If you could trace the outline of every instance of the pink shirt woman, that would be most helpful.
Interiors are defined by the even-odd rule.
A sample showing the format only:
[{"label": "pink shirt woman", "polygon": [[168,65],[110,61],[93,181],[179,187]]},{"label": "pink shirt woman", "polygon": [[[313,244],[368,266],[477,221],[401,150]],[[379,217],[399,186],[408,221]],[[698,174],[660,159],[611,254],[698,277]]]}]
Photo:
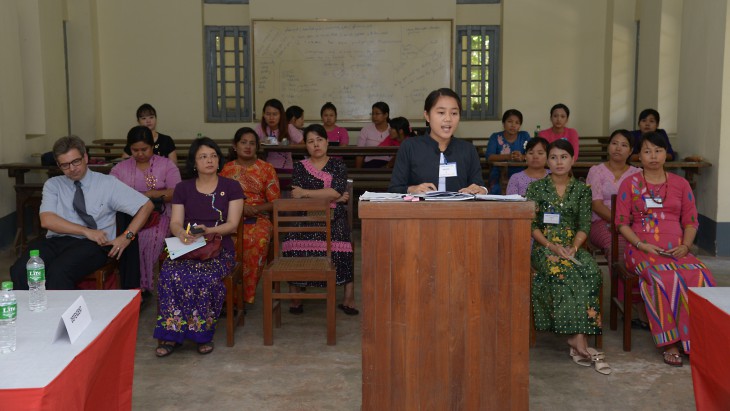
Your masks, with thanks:
[{"label": "pink shirt woman", "polygon": [[574,151],[574,161],[577,161],[579,156],[579,136],[576,130],[571,128],[566,127],[570,113],[569,108],[560,102],[552,107],[550,111],[552,127],[539,132],[538,136],[546,139],[550,143],[559,139],[564,139],[572,144]]}]

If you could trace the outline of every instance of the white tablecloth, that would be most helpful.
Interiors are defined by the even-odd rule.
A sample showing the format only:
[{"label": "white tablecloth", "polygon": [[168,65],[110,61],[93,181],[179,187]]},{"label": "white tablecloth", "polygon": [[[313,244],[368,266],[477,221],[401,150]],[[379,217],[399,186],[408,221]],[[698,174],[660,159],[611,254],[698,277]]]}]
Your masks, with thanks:
[{"label": "white tablecloth", "polygon": [[[68,364],[92,342],[136,295],[139,290],[116,290],[94,291],[70,290],[59,291],[47,291],[48,301],[48,309],[39,313],[30,311],[28,307],[29,291],[15,291],[18,306],[17,329],[17,350],[9,354],[0,354],[0,389],[27,388],[45,387],[66,368]],[[67,339],[51,344],[62,314],[80,295],[85,298],[92,320],[89,326],[79,337],[73,345]],[[136,333],[136,329],[128,332]]]},{"label": "white tablecloth", "polygon": [[730,316],[730,287],[689,287],[693,292],[709,301],[714,305],[725,312]]}]

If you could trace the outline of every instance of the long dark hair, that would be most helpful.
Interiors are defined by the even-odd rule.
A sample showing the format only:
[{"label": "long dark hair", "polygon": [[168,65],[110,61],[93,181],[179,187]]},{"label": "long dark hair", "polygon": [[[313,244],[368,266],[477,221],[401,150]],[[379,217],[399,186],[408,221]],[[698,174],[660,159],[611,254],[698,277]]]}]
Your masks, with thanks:
[{"label": "long dark hair", "polygon": [[261,122],[260,124],[263,132],[266,133],[267,127],[268,127],[264,113],[267,107],[271,107],[279,111],[280,115],[279,123],[277,127],[278,133],[278,141],[281,141],[285,138],[289,139],[288,130],[288,122],[283,104],[280,100],[276,99],[270,99],[265,102],[261,115]]}]

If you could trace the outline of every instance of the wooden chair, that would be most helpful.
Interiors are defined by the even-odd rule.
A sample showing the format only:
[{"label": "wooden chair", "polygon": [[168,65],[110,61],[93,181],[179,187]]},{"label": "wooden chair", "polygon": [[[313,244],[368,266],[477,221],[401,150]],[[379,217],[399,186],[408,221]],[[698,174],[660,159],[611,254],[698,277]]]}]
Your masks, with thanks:
[{"label": "wooden chair", "polygon": [[105,285],[111,276],[116,275],[115,282],[113,288],[118,290],[120,287],[120,279],[117,271],[118,261],[114,258],[108,258],[107,262],[102,266],[87,276],[82,281],[93,281],[96,285],[97,290],[105,290]]},{"label": "wooden chair", "polygon": [[[619,238],[620,234],[615,224],[616,195],[612,195],[611,202],[611,264],[610,268],[611,280],[610,326],[611,330],[617,330],[617,312],[620,311],[623,315],[623,351],[631,351],[631,339],[632,303],[632,291],[638,283],[638,276],[634,273],[629,272],[626,268],[623,258],[619,256],[618,247]],[[618,281],[620,277],[624,282],[623,302],[619,301],[618,296]]]},{"label": "wooden chair", "polygon": [[[532,299],[530,296],[530,323],[529,346],[533,348],[536,344],[536,331],[534,319]],[[603,312],[603,285],[599,289],[599,311]],[[602,348],[602,334],[595,334],[595,344],[596,348]],[[530,274],[530,293],[532,296],[532,280],[536,273],[535,269],[531,265]],[[587,249],[586,240],[582,248]]]},{"label": "wooden chair", "polygon": [[[331,210],[328,201],[319,199],[278,199],[274,201],[273,218],[273,239],[275,256],[272,262],[265,267],[263,274],[263,321],[264,345],[273,345],[273,325],[281,327],[281,299],[327,299],[327,345],[335,345],[336,341],[335,323],[336,271],[331,259]],[[314,232],[324,233],[326,238],[326,257],[283,257],[281,249],[281,233],[311,233]],[[287,281],[323,281],[327,283],[326,292],[320,293],[294,292],[282,293],[279,284]]]},{"label": "wooden chair", "polygon": [[224,277],[223,281],[226,288],[226,295],[225,299],[226,309],[226,334],[228,347],[233,347],[235,343],[235,328],[239,325],[243,326],[245,323],[245,307],[243,297],[243,250],[244,246],[243,227],[243,220],[237,229],[236,252],[236,261],[234,266],[230,273]]}]

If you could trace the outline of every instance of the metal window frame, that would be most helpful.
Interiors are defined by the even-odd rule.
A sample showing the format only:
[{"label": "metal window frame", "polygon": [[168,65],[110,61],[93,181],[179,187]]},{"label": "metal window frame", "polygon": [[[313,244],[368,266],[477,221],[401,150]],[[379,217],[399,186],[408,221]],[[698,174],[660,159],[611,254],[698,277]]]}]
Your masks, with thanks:
[{"label": "metal window frame", "polygon": [[497,4],[501,2],[501,0],[457,0],[455,4]]},{"label": "metal window frame", "polygon": [[249,0],[204,0],[204,3],[209,4],[249,4]]},{"label": "metal window frame", "polygon": [[[205,53],[206,61],[205,65],[206,79],[206,122],[237,122],[252,121],[252,106],[250,66],[250,30],[248,26],[205,26]],[[243,47],[239,50],[239,42],[234,40],[234,50],[224,49],[225,41],[221,41],[221,50],[216,50],[216,36],[220,36],[222,40],[228,37],[243,38]],[[236,101],[236,106],[234,110],[226,110],[226,98],[235,97]],[[235,96],[227,96],[226,91],[226,83],[235,83]],[[234,52],[235,58],[231,65],[226,65],[225,52]],[[231,80],[226,79],[226,67],[234,67],[235,78]],[[217,90],[218,83],[221,85],[221,91],[219,96]],[[216,62],[219,55],[221,66]],[[243,76],[241,76],[241,67],[243,67]],[[219,109],[218,103],[219,99],[221,104]],[[243,96],[240,95],[243,88]],[[240,105],[243,98],[243,106]]]},{"label": "metal window frame", "polygon": [[[456,26],[456,63],[455,78],[456,90],[461,91],[463,83],[473,83],[470,79],[462,79],[462,65],[466,66],[468,74],[471,70],[471,62],[469,58],[466,62],[462,62],[462,55],[465,51],[468,57],[473,50],[464,47],[469,46],[462,44],[462,37],[466,36],[467,40],[472,35],[478,35],[489,36],[489,50],[485,49],[483,43],[480,50],[490,63],[483,66],[481,84],[483,90],[489,90],[481,97],[487,97],[488,103],[482,106],[480,111],[472,111],[471,104],[467,104],[462,108],[462,120],[492,120],[499,119],[498,111],[499,103],[499,62],[500,26],[490,25],[465,25],[467,26]],[[486,68],[490,68],[488,76],[483,75]],[[468,103],[473,95],[469,95],[465,96]],[[466,90],[472,90],[468,86]]]}]

